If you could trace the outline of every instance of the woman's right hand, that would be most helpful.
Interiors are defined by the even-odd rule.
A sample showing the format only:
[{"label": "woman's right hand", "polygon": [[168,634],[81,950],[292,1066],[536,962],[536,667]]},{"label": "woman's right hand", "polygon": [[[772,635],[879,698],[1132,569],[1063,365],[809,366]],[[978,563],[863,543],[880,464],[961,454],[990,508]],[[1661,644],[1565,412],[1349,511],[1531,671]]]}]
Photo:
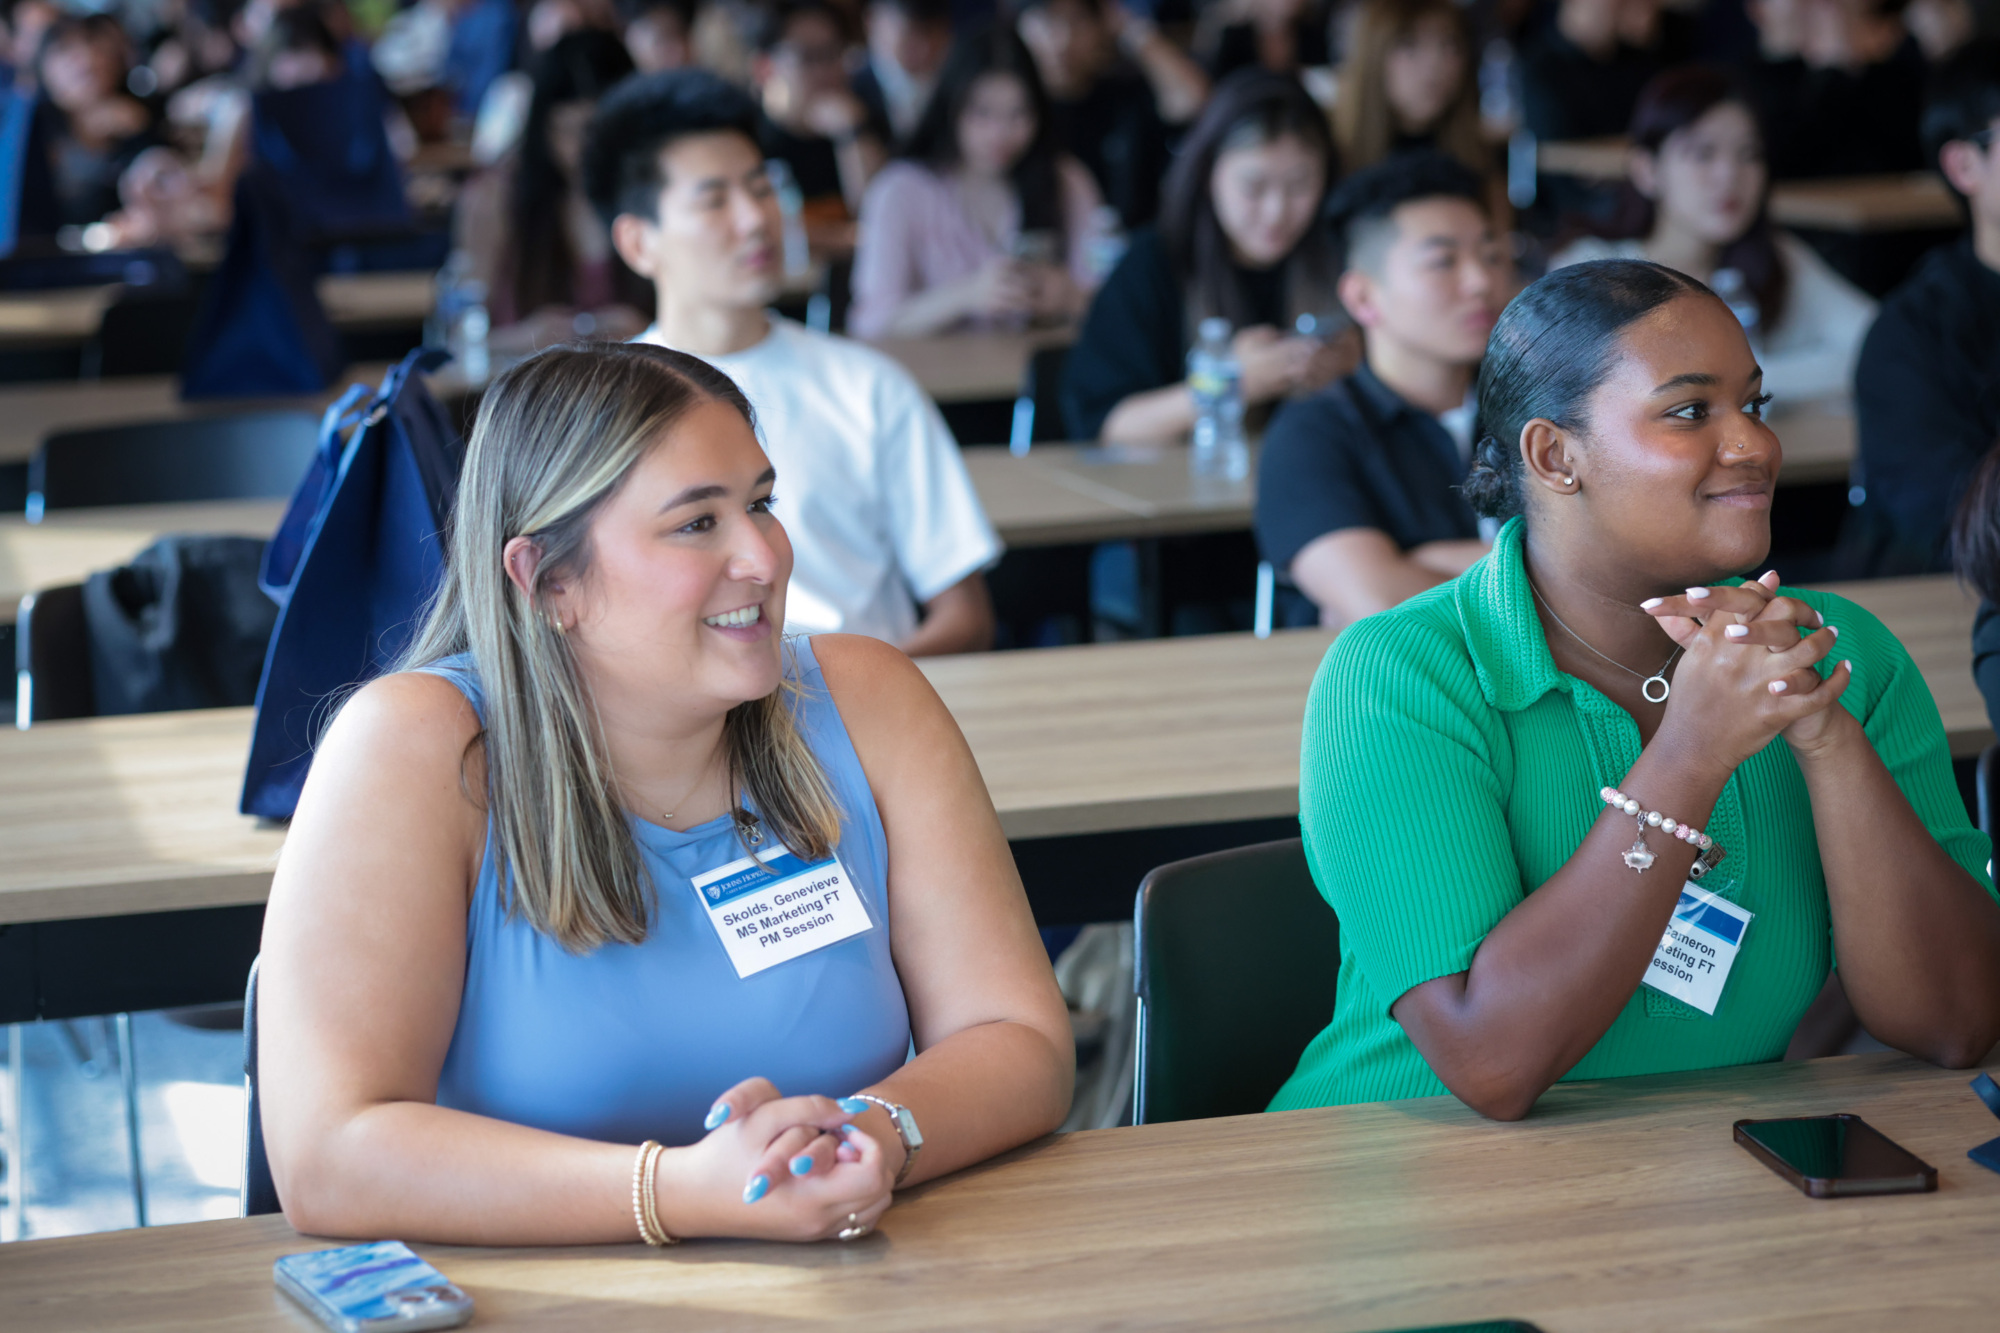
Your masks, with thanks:
[{"label": "woman's right hand", "polygon": [[1325,346],[1317,339],[1301,335],[1287,335],[1270,325],[1258,325],[1240,330],[1232,339],[1232,348],[1240,368],[1243,397],[1246,404],[1257,404],[1289,394],[1311,382]]},{"label": "woman's right hand", "polygon": [[872,1226],[891,1205],[895,1167],[875,1139],[852,1128],[853,1117],[833,1099],[819,1096],[783,1097],[767,1079],[752,1077],[719,1097],[709,1117],[713,1128],[697,1143],[662,1153],[657,1170],[657,1206],[662,1225],[675,1237],[710,1236],[796,1241],[826,1240],[854,1223]]},{"label": "woman's right hand", "polygon": [[[1716,760],[1726,776],[1795,723],[1835,705],[1851,680],[1851,665],[1822,680],[1814,668],[1834,648],[1838,635],[1814,610],[1760,582],[1734,587],[1713,586],[1650,602],[1642,608],[1666,624],[1684,649],[1659,733],[1683,739],[1694,751]],[[1814,628],[1802,638],[1800,628]]]}]

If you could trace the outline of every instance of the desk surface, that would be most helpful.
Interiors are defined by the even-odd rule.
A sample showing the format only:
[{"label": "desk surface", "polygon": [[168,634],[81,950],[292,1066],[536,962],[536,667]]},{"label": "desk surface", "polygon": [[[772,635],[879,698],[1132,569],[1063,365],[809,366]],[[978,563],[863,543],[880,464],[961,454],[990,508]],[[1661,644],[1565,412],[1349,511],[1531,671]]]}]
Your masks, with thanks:
[{"label": "desk surface", "polygon": [[1039,348],[1069,344],[1074,339],[1075,329],[1069,325],[1022,331],[959,331],[918,339],[896,338],[877,340],[872,345],[901,362],[933,398],[941,403],[1014,399],[1019,393],[1031,354]]},{"label": "desk surface", "polygon": [[271,399],[206,399],[190,403],[181,399],[176,375],[122,377],[98,381],[66,381],[9,385],[0,389],[0,464],[26,462],[47,434],[60,430],[261,411],[296,410],[318,413],[355,383],[379,384],[389,366],[382,363],[361,363],[349,368],[334,387],[319,394]]},{"label": "desk surface", "polygon": [[[53,347],[80,344],[96,335],[106,309],[123,290],[120,283],[0,295],[0,347]],[[433,298],[433,276],[427,272],[329,274],[318,279],[318,292],[328,317],[338,327],[354,330],[420,324],[429,314]]]},{"label": "desk surface", "polygon": [[120,565],[160,536],[172,533],[220,533],[268,538],[275,530],[286,506],[284,501],[260,500],[145,506],[125,506],[51,511],[40,524],[30,524],[19,514],[0,515],[0,624],[14,622],[21,596],[37,589],[82,581],[91,572]]},{"label": "desk surface", "polygon": [[[968,738],[1010,840],[1287,816],[1296,813],[1299,741],[1304,698],[1331,634],[1305,629],[1259,641],[1246,635],[1222,635],[928,659],[922,665]],[[251,719],[248,708],[53,722],[0,736],[0,924],[262,902],[283,836],[235,812]],[[1897,632],[1930,684],[1956,756],[1974,756],[1994,738],[1969,666],[1972,602],[1950,577],[1838,585]]]},{"label": "desk surface", "polygon": [[1184,445],[1112,446],[1041,444],[1024,457],[995,446],[965,449],[967,467],[987,513],[1009,547],[1118,540],[1244,529],[1250,525],[1254,488],[1250,480],[1233,483],[1196,480],[1187,471],[1188,450]]},{"label": "desk surface", "polygon": [[[1310,1329],[1338,1333],[1517,1316],[1554,1333],[1619,1333],[1667,1328],[1925,1333],[1987,1326],[2000,1292],[2000,1179],[1964,1156],[1996,1127],[1959,1072],[1939,1071],[1897,1055],[1877,1055],[1558,1086],[1522,1124],[1483,1122],[1450,1097],[1090,1132],[1045,1139],[994,1162],[909,1191],[867,1240],[806,1246],[697,1241],[656,1253],[637,1245],[548,1250],[415,1247],[474,1298],[478,1327],[681,1330]],[[317,1327],[274,1290],[269,1272],[277,1255],[324,1247],[270,1216],[0,1246],[0,1320],[14,1333],[305,1330]],[[1731,1141],[1735,1118],[1855,1112],[1940,1170],[1938,1193],[1827,1201],[1807,1199]]]}]

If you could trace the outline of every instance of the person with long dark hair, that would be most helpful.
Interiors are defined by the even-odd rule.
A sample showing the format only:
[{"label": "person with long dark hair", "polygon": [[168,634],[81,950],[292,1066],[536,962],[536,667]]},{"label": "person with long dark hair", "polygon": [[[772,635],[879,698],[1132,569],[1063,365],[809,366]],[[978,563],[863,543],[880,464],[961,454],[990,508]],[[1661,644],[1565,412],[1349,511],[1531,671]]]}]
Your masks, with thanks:
[{"label": "person with long dark hair", "polygon": [[1351,340],[1326,340],[1323,331],[1339,326],[1338,263],[1332,238],[1318,220],[1337,171],[1327,117],[1295,79],[1263,70],[1243,70],[1223,81],[1187,136],[1166,179],[1158,227],[1140,231],[1096,297],[1066,362],[1061,396],[1068,429],[1075,438],[1151,442],[1185,435],[1193,426],[1196,405],[1185,382],[1185,359],[1201,319],[1220,316],[1232,324],[1245,401],[1254,408],[1321,387],[1354,367],[1359,352]]},{"label": "person with long dark hair", "polygon": [[119,208],[118,181],[121,174],[147,148],[159,143],[150,110],[126,91],[125,82],[132,63],[131,43],[117,20],[106,13],[61,18],[46,31],[35,60],[35,75],[44,96],[36,110],[35,141],[46,148],[53,199],[54,223],[87,226]]},{"label": "person with long dark hair", "polygon": [[1673,70],[1651,80],[1640,95],[1631,127],[1632,153],[1618,216],[1603,237],[1581,240],[1554,257],[1553,266],[1609,257],[1646,258],[1701,279],[1725,295],[1747,323],[1768,390],[1780,403],[1847,393],[1861,344],[1875,315],[1875,303],[1831,268],[1809,245],[1773,226],[1768,213],[1768,175],[1762,134],[1749,96],[1721,70],[1695,66]]},{"label": "person with long dark hair", "polygon": [[635,335],[647,323],[641,312],[650,304],[645,283],[625,269],[612,248],[609,231],[584,194],[579,169],[584,132],[599,98],[634,69],[619,38],[599,30],[570,32],[535,59],[531,74],[533,89],[523,133],[512,155],[469,185],[458,208],[461,244],[472,257],[474,272],[487,282],[497,345],[525,350],[577,335],[620,340]]},{"label": "person with long dark hair", "polygon": [[1450,155],[1483,176],[1494,173],[1495,153],[1482,131],[1472,28],[1464,10],[1453,0],[1370,0],[1358,8],[1340,69],[1334,115],[1336,137],[1346,170],[1361,170],[1400,150],[1431,149]]},{"label": "person with long dark hair", "polygon": [[1464,492],[1479,512],[1506,519],[1490,555],[1458,578],[1344,629],[1318,674],[1306,707],[1301,766],[1301,823],[1315,881],[1340,918],[1340,983],[1332,1023],[1310,1043],[1273,1110],[1450,1093],[1486,1117],[1518,1120],[1557,1082],[1776,1061],[1792,1047],[1809,1010],[1842,994],[1870,1035],[1947,1068],[1979,1063],[2000,1039],[2000,910],[1986,866],[1991,844],[1967,819],[1937,708],[1906,648],[1869,612],[1832,593],[1782,588],[1765,566],[1783,447],[1766,422],[1759,364],[1734,313],[1695,279],[1651,262],[1615,259],[1558,269],[1516,296],[1493,328],[1478,380],[1482,435]]},{"label": "person with long dark hair", "polygon": [[874,178],[861,204],[848,327],[857,337],[920,336],[962,324],[1072,318],[1081,313],[1092,283],[1089,260],[1092,219],[1103,199],[1085,167],[1057,151],[1045,92],[1030,53],[1010,29],[995,27],[955,45],[929,106],[897,159]]}]

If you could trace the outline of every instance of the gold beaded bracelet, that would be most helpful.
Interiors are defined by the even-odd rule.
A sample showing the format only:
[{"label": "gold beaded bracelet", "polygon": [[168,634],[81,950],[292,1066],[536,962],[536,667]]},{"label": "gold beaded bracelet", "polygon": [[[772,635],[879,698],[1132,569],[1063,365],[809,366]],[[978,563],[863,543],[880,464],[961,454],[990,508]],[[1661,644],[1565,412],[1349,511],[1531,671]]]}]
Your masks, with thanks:
[{"label": "gold beaded bracelet", "polygon": [[648,1245],[657,1248],[680,1243],[665,1230],[657,1216],[655,1190],[657,1162],[664,1149],[658,1141],[648,1140],[640,1146],[634,1166],[633,1187],[633,1210],[640,1236]]}]

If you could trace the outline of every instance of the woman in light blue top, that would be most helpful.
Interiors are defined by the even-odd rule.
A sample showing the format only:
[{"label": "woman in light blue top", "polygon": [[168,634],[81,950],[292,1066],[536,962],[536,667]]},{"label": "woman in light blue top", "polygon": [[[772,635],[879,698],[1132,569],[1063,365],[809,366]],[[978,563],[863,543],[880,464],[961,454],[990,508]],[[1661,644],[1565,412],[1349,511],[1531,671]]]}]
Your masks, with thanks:
[{"label": "woman in light blue top", "polygon": [[955,722],[905,656],[861,636],[781,637],[790,552],[748,406],[727,377],[694,357],[638,344],[546,351],[504,374],[484,398],[462,475],[444,585],[401,669],[355,693],[324,736],[276,875],[265,930],[260,1022],[264,1129],[281,1203],[301,1231],[492,1244],[549,1244],[722,1235],[802,1240],[864,1234],[889,1207],[894,1188],[975,1162],[1054,1128],[1067,1108],[1074,1063],[1067,1020],[990,801]]}]

